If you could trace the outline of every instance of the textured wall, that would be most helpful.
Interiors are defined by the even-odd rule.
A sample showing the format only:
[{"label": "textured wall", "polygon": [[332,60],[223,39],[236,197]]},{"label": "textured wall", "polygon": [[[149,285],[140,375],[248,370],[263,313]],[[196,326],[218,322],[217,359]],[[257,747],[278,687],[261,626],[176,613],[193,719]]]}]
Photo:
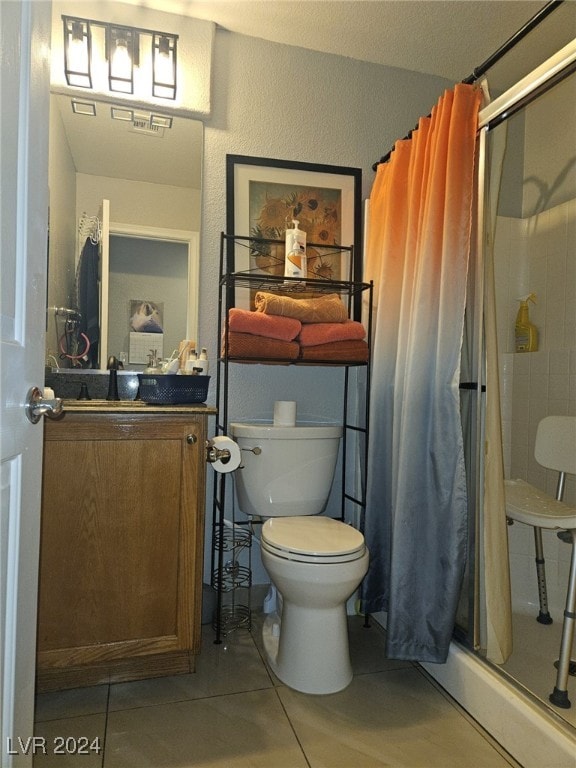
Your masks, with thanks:
[{"label": "textured wall", "polygon": [[[362,168],[364,197],[368,196],[373,179],[372,163],[390,148],[393,141],[415,125],[419,116],[427,113],[448,82],[441,79],[264,41],[217,30],[213,74],[213,115],[206,123],[201,240],[201,301],[200,342],[209,347],[212,359],[216,354],[219,237],[226,225],[225,171],[227,154],[238,154]],[[288,371],[282,367],[246,366],[235,372],[241,394],[233,399],[233,415],[241,417],[271,414],[272,402],[288,389],[310,412],[329,415],[337,413],[339,385],[333,370]]]},{"label": "textured wall", "polygon": [[[200,343],[208,347],[213,362],[217,353],[217,316],[219,239],[226,226],[226,205],[225,182],[226,154],[237,154],[361,168],[363,173],[363,197],[368,197],[374,175],[371,167],[374,161],[391,148],[392,143],[415,125],[422,114],[427,114],[443,90],[453,85],[442,79],[264,41],[219,30],[216,34],[213,69],[212,116],[206,121],[201,240],[201,290]],[[243,366],[231,365],[230,416],[235,419],[271,417],[274,401],[278,399],[297,400],[299,413],[340,420],[343,373],[337,369],[251,365]],[[208,469],[207,521],[211,520],[211,488],[213,472]],[[255,583],[267,581],[254,556]],[[214,402],[214,377],[208,402]]]}]

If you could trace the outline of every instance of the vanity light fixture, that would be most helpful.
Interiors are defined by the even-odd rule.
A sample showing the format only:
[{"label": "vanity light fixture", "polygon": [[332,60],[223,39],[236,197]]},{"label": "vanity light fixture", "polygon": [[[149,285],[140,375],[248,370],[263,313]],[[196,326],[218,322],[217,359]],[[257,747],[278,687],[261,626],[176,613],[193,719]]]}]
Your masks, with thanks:
[{"label": "vanity light fixture", "polygon": [[[84,19],[62,16],[64,27],[64,63],[66,80],[69,86],[133,94],[145,98],[149,96],[175,100],[177,87],[177,47],[178,35],[108,23],[91,19]],[[107,64],[107,81],[95,82],[105,60]],[[142,83],[149,83],[149,93],[142,92]],[[135,68],[141,69],[139,77],[135,78]],[[103,36],[99,30],[104,30]]]}]

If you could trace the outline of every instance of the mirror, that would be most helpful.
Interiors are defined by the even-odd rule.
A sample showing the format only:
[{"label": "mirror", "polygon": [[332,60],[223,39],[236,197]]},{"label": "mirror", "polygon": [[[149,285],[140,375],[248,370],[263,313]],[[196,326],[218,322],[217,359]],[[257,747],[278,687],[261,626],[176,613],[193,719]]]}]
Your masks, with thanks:
[{"label": "mirror", "polygon": [[[161,313],[161,332],[152,339],[160,357],[168,357],[182,338],[197,340],[199,235],[201,212],[201,182],[203,126],[199,121],[94,100],[89,93],[83,100],[66,95],[51,94],[50,118],[49,177],[50,192],[47,306],[47,365],[63,368],[105,368],[109,354],[124,360],[127,368],[138,371],[145,367],[150,338],[134,338],[134,325],[144,329],[144,322],[133,323],[134,307],[140,305],[140,314],[152,305]],[[86,340],[80,333],[86,329],[68,310],[78,310],[78,281],[85,281],[84,271],[77,268],[84,245],[88,239],[98,240],[98,300],[99,338],[85,354]]]}]

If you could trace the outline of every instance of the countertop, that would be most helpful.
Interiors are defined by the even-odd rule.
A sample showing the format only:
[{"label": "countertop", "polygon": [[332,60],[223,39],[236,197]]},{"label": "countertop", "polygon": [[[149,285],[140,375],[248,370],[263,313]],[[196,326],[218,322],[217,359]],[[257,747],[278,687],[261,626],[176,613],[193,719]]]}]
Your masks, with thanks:
[{"label": "countertop", "polygon": [[185,404],[156,404],[146,403],[140,400],[130,400],[110,401],[103,399],[82,400],[72,399],[63,399],[63,406],[64,412],[105,413],[136,413],[140,414],[147,413],[183,413],[212,415],[217,413],[216,408],[203,403]]}]

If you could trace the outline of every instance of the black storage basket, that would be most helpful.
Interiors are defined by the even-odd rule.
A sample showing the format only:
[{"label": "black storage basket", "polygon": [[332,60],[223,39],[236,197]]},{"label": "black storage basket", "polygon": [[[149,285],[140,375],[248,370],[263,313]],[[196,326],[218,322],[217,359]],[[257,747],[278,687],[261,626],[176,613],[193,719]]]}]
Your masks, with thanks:
[{"label": "black storage basket", "polygon": [[204,375],[188,375],[168,374],[160,375],[143,373],[145,374],[138,374],[140,398],[143,402],[157,404],[183,404],[204,403],[207,398],[210,376]]}]

